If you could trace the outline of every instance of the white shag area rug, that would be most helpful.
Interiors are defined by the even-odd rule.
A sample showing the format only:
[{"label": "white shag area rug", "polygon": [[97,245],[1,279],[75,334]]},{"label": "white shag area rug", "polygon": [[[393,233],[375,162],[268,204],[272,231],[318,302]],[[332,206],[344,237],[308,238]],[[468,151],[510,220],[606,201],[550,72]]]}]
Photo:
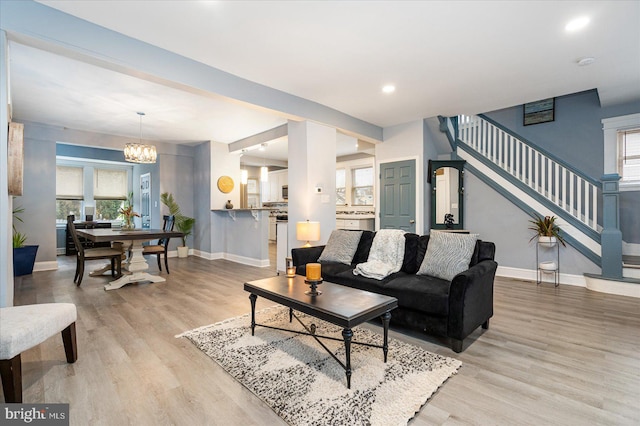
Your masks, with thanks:
[{"label": "white shag area rug", "polygon": [[[383,363],[383,349],[354,344],[350,345],[352,366],[351,389],[347,389],[345,371],[312,337],[256,326],[255,337],[251,335],[249,314],[186,332],[175,337],[186,337],[243,385],[270,406],[279,416],[292,425],[406,425],[441,385],[461,367],[461,361],[432,353],[413,345],[389,338],[388,362]],[[289,308],[277,306],[256,312],[256,323],[305,331],[295,318],[289,323]],[[297,316],[307,325],[316,324],[316,335],[327,335],[342,339],[342,328],[297,312]],[[353,341],[382,345],[383,335],[361,327],[355,327]],[[323,343],[344,363],[344,342],[322,339]]]}]

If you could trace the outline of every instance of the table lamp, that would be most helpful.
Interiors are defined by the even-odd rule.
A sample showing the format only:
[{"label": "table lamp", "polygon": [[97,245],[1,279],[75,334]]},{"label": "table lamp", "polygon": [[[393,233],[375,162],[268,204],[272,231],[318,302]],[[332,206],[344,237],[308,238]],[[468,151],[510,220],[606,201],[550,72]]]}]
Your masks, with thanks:
[{"label": "table lamp", "polygon": [[300,241],[306,241],[305,245],[303,245],[304,248],[311,247],[310,241],[320,241],[320,223],[316,221],[311,222],[308,220],[304,222],[297,222],[296,227],[296,239]]}]

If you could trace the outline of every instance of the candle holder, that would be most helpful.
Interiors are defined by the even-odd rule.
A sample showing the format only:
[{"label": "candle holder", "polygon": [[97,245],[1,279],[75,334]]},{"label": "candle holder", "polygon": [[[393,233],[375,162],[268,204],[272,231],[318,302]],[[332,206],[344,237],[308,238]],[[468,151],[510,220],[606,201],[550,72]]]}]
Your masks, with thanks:
[{"label": "candle holder", "polygon": [[313,296],[317,296],[322,294],[322,292],[317,289],[317,286],[323,282],[322,278],[318,280],[313,280],[305,279],[305,283],[306,283],[310,286],[310,290],[306,291],[305,294],[308,295]]},{"label": "candle holder", "polygon": [[291,278],[295,277],[296,273],[296,269],[293,263],[293,262],[292,258],[288,257],[285,259],[286,267],[286,277]]}]

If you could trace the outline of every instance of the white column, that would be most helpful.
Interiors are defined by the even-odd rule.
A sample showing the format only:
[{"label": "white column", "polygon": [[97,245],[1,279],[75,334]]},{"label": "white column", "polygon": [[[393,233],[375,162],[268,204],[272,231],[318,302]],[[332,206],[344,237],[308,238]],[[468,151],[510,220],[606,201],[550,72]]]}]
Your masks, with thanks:
[{"label": "white column", "polygon": [[289,190],[288,213],[288,237],[289,249],[302,246],[304,242],[297,241],[295,228],[297,222],[307,220],[320,222],[321,232],[321,240],[311,244],[316,245],[325,244],[335,226],[336,203],[335,186],[336,154],[336,129],[311,122],[305,121],[301,122],[289,121],[288,126],[288,180]]}]

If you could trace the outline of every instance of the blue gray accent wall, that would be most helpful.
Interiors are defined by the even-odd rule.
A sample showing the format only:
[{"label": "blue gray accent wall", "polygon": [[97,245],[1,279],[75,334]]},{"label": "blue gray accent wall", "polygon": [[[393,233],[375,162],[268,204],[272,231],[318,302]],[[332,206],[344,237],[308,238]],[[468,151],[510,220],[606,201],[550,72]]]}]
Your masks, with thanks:
[{"label": "blue gray accent wall", "polygon": [[[465,220],[465,227],[474,233],[478,233],[480,239],[494,242],[496,246],[496,260],[501,267],[536,270],[536,244],[530,241],[533,232],[528,229],[530,216],[483,182],[477,177],[471,173],[465,173],[465,189],[464,198],[466,215]],[[566,274],[581,275],[585,272],[599,274],[601,269],[572,247],[560,246],[560,272]]]},{"label": "blue gray accent wall", "polygon": [[428,235],[430,228],[431,221],[432,195],[432,185],[427,182],[428,164],[430,160],[436,160],[443,155],[451,154],[451,148],[446,134],[439,130],[440,123],[437,117],[434,117],[423,120],[423,161],[422,166],[424,171],[423,176],[424,181],[423,194],[424,206],[423,213],[424,233]]},{"label": "blue gray accent wall", "polygon": [[[523,126],[523,105],[516,106],[483,114],[534,143],[577,168],[592,178],[600,181],[604,168],[604,157],[602,119],[640,112],[640,101],[606,107],[601,107],[596,89],[574,94],[557,97],[555,107],[555,121],[527,126]],[[640,229],[637,211],[640,204],[640,191],[626,191],[620,193],[620,226],[623,240],[628,243],[640,243]]]},{"label": "blue gray accent wall", "polygon": [[[194,206],[194,159],[192,156],[176,155],[168,155],[162,154],[159,161],[160,187],[160,193],[167,192],[172,193],[176,201],[179,205],[183,215],[191,217],[195,217]],[[182,244],[180,239],[171,240],[169,246],[169,250],[174,250],[177,246]],[[193,249],[193,235],[187,238],[187,245]],[[197,232],[199,224],[196,221],[193,232]],[[163,207],[162,211],[166,211],[166,207]]]},{"label": "blue gray accent wall", "polygon": [[111,161],[125,163],[124,152],[120,150],[105,149],[92,147],[73,145],[62,143],[56,143],[56,155],[74,158],[99,160],[106,161]]},{"label": "blue gray accent wall", "polygon": [[14,206],[23,207],[25,211],[22,215],[23,223],[18,222],[15,224],[18,231],[26,233],[28,245],[39,245],[35,262],[47,262],[56,260],[56,173],[56,145],[54,140],[36,140],[29,127],[25,125],[24,152],[24,178],[23,195],[14,199]]},{"label": "blue gray accent wall", "polygon": [[212,253],[211,244],[211,180],[211,142],[204,142],[194,147],[194,175],[193,179],[194,187],[194,216],[196,220],[196,225],[194,235],[194,248],[205,253]]}]

